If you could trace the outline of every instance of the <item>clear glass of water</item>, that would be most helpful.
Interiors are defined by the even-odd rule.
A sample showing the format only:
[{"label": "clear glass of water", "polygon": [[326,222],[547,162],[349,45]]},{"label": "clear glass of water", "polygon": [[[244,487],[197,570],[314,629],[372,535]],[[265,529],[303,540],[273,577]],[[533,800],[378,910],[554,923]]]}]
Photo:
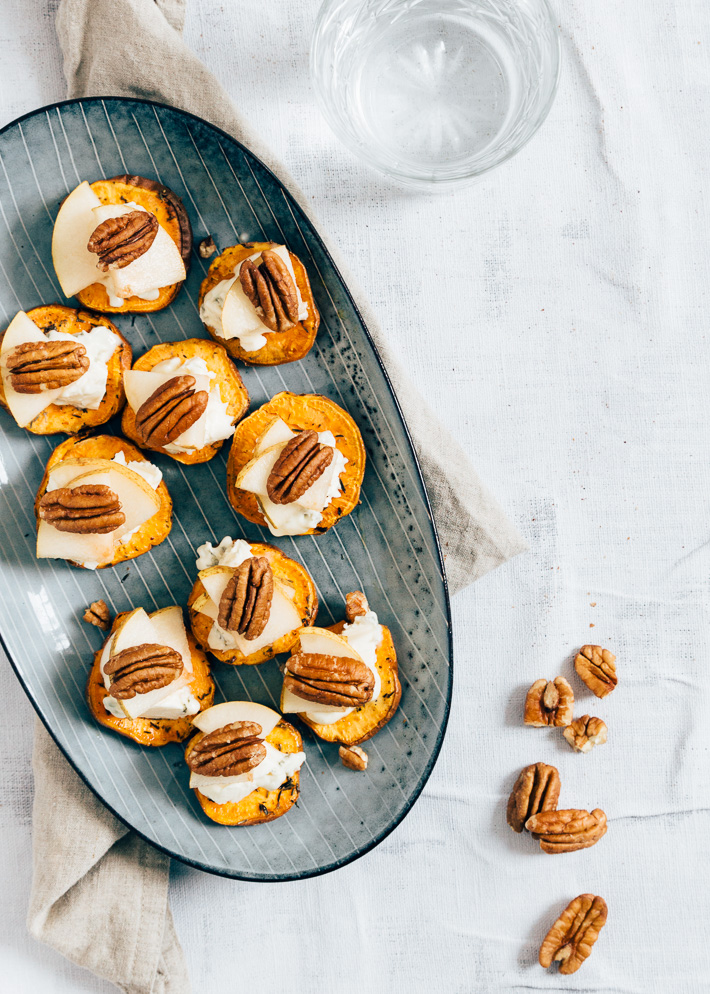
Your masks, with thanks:
[{"label": "clear glass of water", "polygon": [[326,120],[343,143],[373,167],[407,185],[448,187],[467,183],[515,155],[535,133],[548,114],[556,92],[560,60],[559,37],[547,0],[325,0],[318,14],[311,47],[311,69],[318,100]]}]

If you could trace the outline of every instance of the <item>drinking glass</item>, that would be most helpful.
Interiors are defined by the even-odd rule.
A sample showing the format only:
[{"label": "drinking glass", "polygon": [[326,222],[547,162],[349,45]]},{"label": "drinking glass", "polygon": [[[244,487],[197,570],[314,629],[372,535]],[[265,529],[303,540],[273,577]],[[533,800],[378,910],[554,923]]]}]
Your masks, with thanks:
[{"label": "drinking glass", "polygon": [[447,187],[467,183],[515,155],[535,133],[547,116],[556,92],[560,63],[559,36],[547,0],[325,0],[318,14],[311,47],[311,72],[322,114],[343,143],[373,167],[407,185]]}]

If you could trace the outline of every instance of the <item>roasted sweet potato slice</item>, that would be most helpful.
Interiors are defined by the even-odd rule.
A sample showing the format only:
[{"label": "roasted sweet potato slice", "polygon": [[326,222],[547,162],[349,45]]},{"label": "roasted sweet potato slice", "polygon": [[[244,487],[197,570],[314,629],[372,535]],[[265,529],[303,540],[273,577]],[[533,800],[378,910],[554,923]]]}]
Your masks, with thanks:
[{"label": "roasted sweet potato slice", "polygon": [[[194,731],[191,717],[175,719],[118,718],[106,711],[103,705],[103,700],[107,693],[100,669],[101,647],[94,657],[86,688],[86,698],[91,713],[99,723],[142,745],[149,746],[162,746],[172,742],[183,742]],[[212,706],[215,688],[207,659],[188,630],[188,642],[191,652],[193,674],[190,686],[195,697],[199,700],[201,712]],[[125,612],[116,616],[106,642],[111,636],[121,618],[125,616]]]},{"label": "roasted sweet potato slice", "polygon": [[[103,326],[120,337],[120,342],[107,364],[108,371],[106,393],[98,409],[94,410],[84,410],[71,405],[50,405],[27,425],[27,430],[40,435],[60,433],[75,434],[85,429],[96,427],[105,423],[123,407],[125,400],[123,385],[123,371],[130,368],[132,359],[131,347],[118,328],[107,318],[57,304],[52,304],[35,308],[27,312],[28,317],[43,331],[56,330],[62,333],[77,334],[90,331],[96,326]],[[2,381],[0,378],[0,404],[7,409]]]},{"label": "roasted sweet potato slice", "polygon": [[[235,826],[247,826],[272,821],[286,813],[298,799],[299,791],[300,772],[296,772],[277,790],[258,788],[239,802],[233,803],[218,804],[208,798],[198,790],[193,788],[201,807],[210,819],[222,825]],[[264,740],[283,753],[293,753],[302,751],[302,738],[298,731],[285,720],[281,720]],[[185,755],[189,755],[194,743],[204,736],[199,732],[188,744]]]},{"label": "roasted sweet potato slice", "polygon": [[[315,304],[307,272],[299,258],[289,251],[298,288],[309,311],[308,318],[285,332],[271,332],[265,325],[263,332],[267,340],[266,345],[256,352],[248,352],[243,349],[238,339],[222,339],[209,325],[205,325],[208,332],[215,340],[224,345],[231,356],[253,365],[276,365],[297,361],[306,355],[314,343],[320,322],[320,316]],[[206,276],[201,285],[199,295],[200,308],[207,293],[224,280],[231,279],[242,262],[252,254],[266,250],[276,244],[271,242],[255,242],[228,247],[212,262]]]},{"label": "roasted sweet potato slice", "polygon": [[249,520],[260,525],[267,525],[255,495],[236,486],[236,478],[241,470],[253,456],[258,439],[269,426],[275,417],[280,417],[293,430],[312,429],[319,432],[330,430],[335,437],[337,448],[344,454],[348,461],[340,479],[342,491],[324,510],[322,520],[318,528],[309,530],[306,534],[321,534],[358,506],[365,465],[365,449],[359,429],[349,414],[332,401],[322,395],[281,392],[244,420],[238,425],[232,441],[227,470],[227,494],[233,509]]},{"label": "roasted sweet potato slice", "polygon": [[[312,729],[315,734],[323,740],[348,746],[361,744],[375,735],[393,716],[399,704],[402,690],[398,675],[398,666],[396,654],[390,630],[383,625],[383,638],[377,650],[376,664],[381,680],[381,693],[377,700],[361,706],[334,723],[324,725],[313,722],[303,713],[298,714],[299,718]],[[341,622],[328,628],[336,634],[341,634],[346,622]]]},{"label": "roasted sweet potato slice", "polygon": [[[181,342],[161,343],[153,347],[135,362],[133,369],[149,371],[160,362],[177,357],[184,361],[197,356],[203,358],[208,368],[218,376],[214,382],[219,386],[221,399],[228,404],[228,413],[237,422],[249,407],[249,396],[240,375],[223,346],[203,339],[189,339]],[[153,451],[161,452],[184,464],[195,464],[209,461],[219,450],[224,442],[219,441],[191,453],[173,454],[158,446]],[[142,441],[136,430],[135,412],[126,404],[123,414],[121,427],[124,434],[142,448],[149,448]]]},{"label": "roasted sweet potato slice", "polygon": [[[49,474],[52,468],[65,459],[104,459],[111,460],[120,450],[124,454],[126,461],[147,461],[143,453],[125,439],[108,435],[99,435],[83,438],[70,438],[61,443],[53,452],[48,460],[35,503],[35,512],[38,517],[38,504],[46,490]],[[172,524],[172,501],[163,479],[156,490],[160,500],[160,508],[151,518],[146,521],[132,537],[117,548],[112,562],[98,568],[105,568],[127,560],[136,558],[162,542],[170,532]],[[73,563],[76,567],[81,564]]]},{"label": "roasted sweet potato slice", "polygon": [[[318,611],[318,599],[315,585],[310,575],[304,567],[272,545],[259,543],[249,543],[255,557],[265,557],[269,561],[275,580],[294,590],[293,603],[302,620],[302,625],[311,625]],[[221,651],[208,648],[208,639],[214,620],[199,611],[199,599],[207,594],[199,577],[190,594],[187,605],[193,634],[200,645],[222,662],[234,665],[255,665],[271,659],[278,654],[290,651],[298,640],[298,628],[271,644],[245,657],[239,650]]]},{"label": "roasted sweet potato slice", "polygon": [[[186,269],[189,269],[192,246],[192,230],[187,212],[180,198],[169,189],[156,181],[137,176],[122,175],[92,183],[91,188],[103,204],[112,205],[133,202],[143,207],[156,216],[157,220],[173,239],[181,253]],[[97,282],[79,292],[76,296],[84,306],[104,313],[151,312],[161,310],[170,304],[180,290],[182,282],[161,289],[159,297],[151,302],[137,297],[128,297],[120,307],[111,307],[105,287]]]}]

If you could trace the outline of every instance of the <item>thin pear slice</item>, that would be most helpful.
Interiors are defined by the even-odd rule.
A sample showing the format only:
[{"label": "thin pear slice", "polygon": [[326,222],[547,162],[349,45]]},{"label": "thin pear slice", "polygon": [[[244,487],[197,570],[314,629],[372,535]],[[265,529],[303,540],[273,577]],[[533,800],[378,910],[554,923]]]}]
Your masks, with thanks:
[{"label": "thin pear slice", "polygon": [[91,284],[104,281],[104,276],[97,267],[97,255],[88,251],[87,244],[98,223],[94,217],[93,210],[101,205],[99,199],[92,189],[88,182],[84,181],[68,195],[61,206],[54,225],[52,240],[52,260],[62,290],[66,297],[70,297]]},{"label": "thin pear slice", "polygon": [[[116,296],[123,298],[147,293],[153,290],[184,281],[186,277],[185,265],[176,244],[165,229],[159,225],[156,236],[148,250],[128,265],[122,268],[110,271],[107,282]],[[118,217],[142,209],[135,204],[128,205],[100,205],[93,208],[93,231],[99,224],[108,219]]]},{"label": "thin pear slice", "polygon": [[281,714],[268,707],[255,702],[239,701],[230,701],[216,705],[203,711],[193,719],[193,725],[201,731],[206,734],[235,722],[255,722],[261,726],[260,737],[266,738],[275,727],[281,719]]},{"label": "thin pear slice", "polygon": [[267,480],[285,444],[279,443],[263,450],[253,457],[242,469],[237,476],[235,483],[238,488],[254,493],[260,496],[267,497]]},{"label": "thin pear slice", "polygon": [[254,451],[257,453],[262,452],[274,445],[287,443],[296,434],[289,427],[283,419],[279,417],[274,417],[272,421],[265,431],[257,438]]},{"label": "thin pear slice", "polygon": [[[249,334],[257,334],[262,336],[270,330],[262,321],[253,305],[244,292],[239,279],[236,277],[230,281],[230,286],[225,296],[221,314],[221,320],[224,339],[231,339]],[[267,340],[263,338],[262,345]],[[257,348],[262,346],[257,344]]]},{"label": "thin pear slice", "polygon": [[151,624],[158,637],[158,643],[169,646],[179,652],[183,660],[184,672],[192,674],[192,660],[184,622],[183,610],[180,606],[176,605],[157,610],[150,615]]},{"label": "thin pear slice", "polygon": [[24,311],[20,311],[15,316],[4,334],[0,351],[0,369],[6,402],[10,412],[19,426],[26,427],[39,414],[55,401],[62,391],[62,387],[33,394],[24,394],[16,392],[11,384],[11,375],[4,362],[5,355],[18,346],[30,343],[46,341],[44,334]]}]

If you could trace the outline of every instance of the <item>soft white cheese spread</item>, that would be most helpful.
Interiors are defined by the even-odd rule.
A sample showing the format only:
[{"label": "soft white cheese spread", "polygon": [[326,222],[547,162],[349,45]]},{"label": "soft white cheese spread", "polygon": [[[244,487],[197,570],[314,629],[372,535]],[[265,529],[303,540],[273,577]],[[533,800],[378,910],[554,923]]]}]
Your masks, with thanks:
[{"label": "soft white cheese spread", "polygon": [[163,475],[161,470],[151,462],[146,460],[137,460],[127,461],[123,451],[118,451],[112,460],[132,470],[142,477],[153,489],[157,489],[160,484]]},{"label": "soft white cheese spread", "polygon": [[196,788],[204,795],[214,802],[220,804],[240,801],[258,788],[262,787],[268,790],[275,790],[282,786],[286,780],[300,769],[305,759],[305,752],[283,753],[276,749],[269,742],[264,742],[266,753],[264,760],[252,770],[247,773],[229,777],[212,777],[192,772],[190,778],[190,788]]},{"label": "soft white cheese spread", "polygon": [[90,363],[89,368],[82,376],[62,389],[61,394],[52,402],[58,405],[72,405],[85,410],[97,410],[105,396],[108,371],[108,362],[120,343],[118,336],[105,327],[97,326],[89,332],[80,332],[75,335],[49,330],[44,337],[50,341],[64,340],[83,345]]},{"label": "soft white cheese spread", "polygon": [[242,539],[233,540],[228,535],[215,547],[209,541],[197,548],[197,556],[196,565],[198,570],[203,570],[218,565],[237,568],[243,562],[252,555],[250,544]]}]

